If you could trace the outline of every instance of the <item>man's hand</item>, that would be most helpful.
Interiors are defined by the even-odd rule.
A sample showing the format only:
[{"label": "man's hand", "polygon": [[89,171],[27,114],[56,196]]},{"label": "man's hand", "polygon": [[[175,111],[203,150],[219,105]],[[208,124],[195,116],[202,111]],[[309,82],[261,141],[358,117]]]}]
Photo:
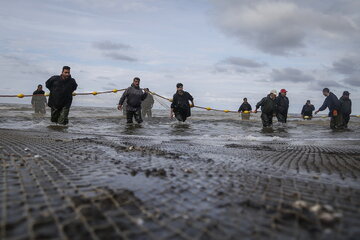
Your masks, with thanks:
[{"label": "man's hand", "polygon": [[120,111],[121,111],[123,106],[122,105],[118,105],[117,109]]},{"label": "man's hand", "polygon": [[316,113],[314,114],[316,114],[320,111],[318,110],[314,112]]},{"label": "man's hand", "polygon": [[256,110],[255,108],[254,113],[257,113],[257,109]]},{"label": "man's hand", "polygon": [[149,93],[149,88],[144,88],[144,91],[148,93]]}]

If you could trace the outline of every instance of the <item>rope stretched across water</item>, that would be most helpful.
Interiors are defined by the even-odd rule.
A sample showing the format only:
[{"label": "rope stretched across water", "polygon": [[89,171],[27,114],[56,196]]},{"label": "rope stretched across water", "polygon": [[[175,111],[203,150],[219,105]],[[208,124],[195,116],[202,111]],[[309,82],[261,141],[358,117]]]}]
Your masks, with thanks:
[{"label": "rope stretched across water", "polygon": [[[105,91],[94,91],[90,92],[80,93],[73,92],[72,96],[89,95],[94,95],[113,93],[121,92],[126,90],[126,88],[122,89],[116,89]],[[218,109],[209,107],[204,107],[195,105],[190,107],[211,111],[221,112],[228,113],[234,113],[239,114],[239,112],[237,111]],[[9,95],[0,95],[0,98],[11,98],[15,97],[20,98],[36,96],[42,96],[42,94],[34,94],[36,95],[30,94],[26,94],[19,93],[21,94]],[[149,91],[149,93],[161,99],[166,100],[172,103],[172,99],[163,96],[151,91]],[[159,99],[155,98],[155,99],[158,103],[164,107],[169,108],[164,102],[160,102]],[[45,93],[44,96],[49,96],[49,93]],[[356,117],[360,117],[360,115],[355,115]],[[250,111],[249,111],[245,113],[250,113]]]}]

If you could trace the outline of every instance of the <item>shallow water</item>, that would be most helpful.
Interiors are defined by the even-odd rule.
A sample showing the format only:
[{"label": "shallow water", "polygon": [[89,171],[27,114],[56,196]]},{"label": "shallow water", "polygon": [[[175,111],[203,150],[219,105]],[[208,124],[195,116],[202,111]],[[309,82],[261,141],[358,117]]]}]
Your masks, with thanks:
[{"label": "shallow water", "polygon": [[168,119],[169,110],[153,110],[153,118],[145,120],[141,125],[135,124],[128,125],[125,118],[122,113],[114,108],[80,107],[72,106],[69,118],[70,124],[66,127],[56,126],[50,122],[50,112],[48,108],[45,116],[35,115],[30,105],[10,104],[0,104],[0,124],[1,128],[13,129],[35,130],[43,132],[61,132],[81,134],[88,134],[114,136],[128,135],[154,139],[155,138],[169,140],[175,139],[177,140],[206,142],[211,145],[217,145],[232,142],[246,141],[247,142],[267,142],[272,141],[279,142],[283,141],[296,143],[297,142],[318,141],[322,142],[338,140],[360,140],[360,118],[352,117],[349,124],[349,129],[340,131],[334,131],[329,128],[329,119],[323,115],[310,120],[302,120],[299,115],[289,114],[288,123],[284,125],[276,122],[278,121],[274,117],[274,126],[270,129],[263,129],[261,124],[260,113],[256,114],[252,114],[250,120],[241,120],[239,114],[196,110],[192,112],[192,117],[188,119],[185,123],[180,123],[175,120]]}]

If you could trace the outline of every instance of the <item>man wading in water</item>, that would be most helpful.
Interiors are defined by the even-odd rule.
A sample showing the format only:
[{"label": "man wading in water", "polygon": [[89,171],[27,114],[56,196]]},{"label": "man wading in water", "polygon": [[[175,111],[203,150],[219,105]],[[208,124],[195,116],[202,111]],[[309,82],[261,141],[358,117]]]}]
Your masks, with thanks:
[{"label": "man wading in water", "polygon": [[133,118],[135,118],[135,121],[140,124],[142,122],[143,122],[141,115],[141,105],[142,101],[146,98],[148,93],[147,94],[148,89],[145,89],[144,93],[143,90],[139,87],[140,83],[140,79],[138,77],[134,77],[132,85],[126,89],[119,101],[118,108],[121,112],[123,105],[126,99],[126,111],[127,123],[133,123]]},{"label": "man wading in water", "polygon": [[322,111],[329,107],[329,112],[328,116],[331,118],[330,123],[330,128],[333,129],[338,129],[343,127],[342,116],[341,111],[340,113],[341,104],[336,95],[331,92],[328,88],[324,88],[323,91],[323,95],[326,97],[323,104],[315,113],[316,114],[320,111]]},{"label": "man wading in water", "polygon": [[[185,122],[187,118],[187,117],[191,116],[191,110],[190,108],[194,106],[194,104],[193,97],[187,92],[183,90],[183,83],[179,83],[175,86],[177,87],[177,91],[173,96],[173,100],[171,106],[170,119],[171,117],[172,119],[175,114],[175,118],[179,121]],[[189,101],[191,101],[191,105],[190,106]]]},{"label": "man wading in water", "polygon": [[273,120],[273,116],[276,112],[276,104],[275,100],[277,93],[277,91],[276,90],[272,90],[267,96],[268,97],[264,97],[261,101],[257,103],[256,108],[254,112],[257,113],[257,110],[260,106],[261,108],[261,117],[263,125],[264,128],[268,127],[272,127]]},{"label": "man wading in water", "polygon": [[60,124],[64,125],[68,124],[68,117],[73,98],[72,93],[76,90],[78,85],[75,80],[71,77],[70,72],[70,67],[64,65],[61,75],[57,76],[53,76],[46,81],[46,86],[50,91],[48,105],[51,109],[51,121]]},{"label": "man wading in water", "polygon": [[35,114],[45,114],[46,112],[46,108],[47,100],[44,94],[46,93],[42,90],[42,86],[40,83],[37,88],[38,89],[33,92],[33,98],[32,96],[31,102],[32,106],[34,109]]}]

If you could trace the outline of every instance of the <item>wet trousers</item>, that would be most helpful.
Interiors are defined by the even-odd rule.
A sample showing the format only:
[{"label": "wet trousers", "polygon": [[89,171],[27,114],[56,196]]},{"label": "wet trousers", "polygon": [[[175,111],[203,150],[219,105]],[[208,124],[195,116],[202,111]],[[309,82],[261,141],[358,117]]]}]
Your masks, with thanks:
[{"label": "wet trousers", "polygon": [[45,106],[39,106],[35,105],[34,109],[34,113],[39,114],[45,114],[46,112]]},{"label": "wet trousers", "polygon": [[337,116],[331,116],[330,123],[330,128],[333,129],[338,129],[343,128],[343,119],[342,114],[338,114]]},{"label": "wet trousers", "polygon": [[287,122],[287,113],[277,113],[276,116],[278,120],[278,122],[285,123]]},{"label": "wet trousers", "polygon": [[348,127],[348,123],[350,119],[350,114],[343,114],[342,118],[343,116],[343,127],[347,128]]},{"label": "wet trousers", "polygon": [[152,117],[152,110],[148,108],[146,109],[142,109],[142,117],[145,118],[146,116],[150,118]]},{"label": "wet trousers", "polygon": [[175,118],[179,121],[185,122],[187,118],[189,115],[189,110],[184,108],[177,108],[179,109],[174,109]]},{"label": "wet trousers", "polygon": [[141,109],[134,111],[128,111],[128,110],[126,111],[127,123],[133,123],[133,118],[134,118],[136,122],[140,124],[141,123],[143,122],[141,115]]},{"label": "wet trousers", "polygon": [[261,116],[263,127],[270,127],[272,126],[273,118],[273,113],[270,113],[272,114],[262,112]]},{"label": "wet trousers", "polygon": [[64,107],[57,109],[55,108],[51,108],[51,122],[54,122],[59,124],[66,125],[68,124],[68,117],[70,108]]}]

